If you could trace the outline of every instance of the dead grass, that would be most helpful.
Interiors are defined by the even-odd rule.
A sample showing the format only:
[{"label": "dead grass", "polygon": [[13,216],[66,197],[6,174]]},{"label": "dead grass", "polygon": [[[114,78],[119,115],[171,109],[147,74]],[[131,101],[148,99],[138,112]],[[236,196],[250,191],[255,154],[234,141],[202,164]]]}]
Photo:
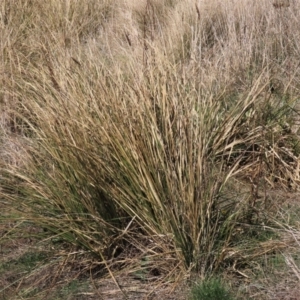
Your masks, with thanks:
[{"label": "dead grass", "polygon": [[[102,268],[97,267],[97,260],[91,261],[90,257],[85,252],[61,242],[52,237],[50,244],[48,239],[44,237],[44,244],[38,237],[39,230],[27,225],[22,230],[22,237],[15,237],[5,241],[8,233],[16,226],[15,222],[7,223],[1,231],[1,286],[5,287],[0,294],[3,299],[49,299],[64,297],[70,299],[126,299],[125,295],[130,299],[155,299],[163,297],[165,299],[186,299],[189,292],[189,282],[199,281],[199,275],[194,275],[187,281],[169,284],[154,285],[138,268],[136,272],[115,273],[115,279],[119,286],[110,278],[104,276]],[[275,232],[270,228],[257,228],[256,234],[243,241],[237,240],[237,245],[228,250],[222,277],[229,284],[237,299],[264,299],[268,300],[283,299],[297,299],[299,288],[299,230],[295,223],[299,224],[299,211],[298,194],[270,190],[265,194],[279,203],[277,209],[274,208],[274,219],[287,227]],[[289,228],[288,223],[294,224]],[[259,248],[260,252],[254,250]],[[30,289],[34,286],[35,290]]]},{"label": "dead grass", "polygon": [[0,7],[0,84],[0,167],[1,245],[0,294],[3,299],[57,298],[84,299],[187,298],[189,284],[210,274],[223,273],[240,299],[246,295],[254,299],[296,299],[299,282],[299,226],[298,203],[286,201],[288,191],[297,190],[299,182],[299,30],[299,4],[295,1],[280,2],[268,1],[192,1],[119,1],[49,1],[42,5],[36,0],[3,0]]}]

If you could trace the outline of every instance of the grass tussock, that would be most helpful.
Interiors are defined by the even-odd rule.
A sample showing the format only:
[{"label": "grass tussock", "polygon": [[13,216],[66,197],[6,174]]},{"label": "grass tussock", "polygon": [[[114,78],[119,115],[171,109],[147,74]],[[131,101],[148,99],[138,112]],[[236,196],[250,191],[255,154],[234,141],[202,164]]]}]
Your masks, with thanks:
[{"label": "grass tussock", "polygon": [[[108,273],[113,279],[120,272],[144,280],[178,281],[185,276],[196,272],[202,276],[234,264],[234,268],[267,253],[285,248],[279,241],[265,242],[243,248],[237,241],[268,224],[271,232],[279,224],[272,221],[272,210],[266,196],[261,200],[261,188],[280,186],[286,189],[296,189],[299,182],[299,145],[298,126],[299,74],[298,3],[279,7],[266,1],[255,4],[250,1],[206,1],[199,3],[174,1],[116,2],[108,1],[49,1],[41,6],[38,1],[3,1],[0,8],[1,54],[0,129],[1,205],[6,213],[1,216],[2,222],[16,222],[10,230],[10,234],[24,231],[23,221],[38,229],[40,239],[57,240],[87,251],[100,274]],[[5,234],[0,241],[4,245],[11,235]],[[246,184],[246,191],[239,190]]]}]

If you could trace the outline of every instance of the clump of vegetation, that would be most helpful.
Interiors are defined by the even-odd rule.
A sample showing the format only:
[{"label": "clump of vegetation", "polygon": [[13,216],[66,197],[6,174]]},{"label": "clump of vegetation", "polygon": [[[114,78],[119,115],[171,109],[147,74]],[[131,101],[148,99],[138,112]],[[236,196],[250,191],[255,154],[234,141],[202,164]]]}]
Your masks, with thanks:
[{"label": "clump of vegetation", "polygon": [[203,281],[193,286],[190,299],[193,300],[224,300],[224,299],[228,300],[232,300],[234,299],[229,291],[229,290],[220,279],[216,278],[211,278]]},{"label": "clump of vegetation", "polygon": [[[7,40],[0,45],[3,88],[0,92],[1,114],[0,176],[3,236],[0,241],[3,245],[24,231],[24,222],[36,231],[35,237],[41,242],[49,241],[49,247],[59,244],[68,247],[84,258],[85,264],[76,275],[86,272],[103,276],[110,275],[119,288],[115,275],[122,273],[135,278],[140,273],[143,281],[178,282],[194,273],[206,276],[227,267],[243,266],[253,258],[282,248],[280,243],[259,243],[241,249],[239,241],[247,240],[250,234],[268,226],[268,233],[281,226],[274,219],[274,206],[261,191],[276,186],[287,189],[297,188],[299,181],[299,167],[298,106],[300,82],[298,67],[298,10],[277,9],[265,3],[250,6],[244,1],[236,1],[229,5],[217,0],[196,5],[190,0],[183,7],[179,1],[146,1],[144,5],[136,3],[115,5],[113,1],[63,2],[52,0],[42,6],[36,1],[13,0],[2,4],[0,18],[0,32]],[[51,282],[60,279],[60,272]],[[58,267],[64,270],[67,263]]]}]

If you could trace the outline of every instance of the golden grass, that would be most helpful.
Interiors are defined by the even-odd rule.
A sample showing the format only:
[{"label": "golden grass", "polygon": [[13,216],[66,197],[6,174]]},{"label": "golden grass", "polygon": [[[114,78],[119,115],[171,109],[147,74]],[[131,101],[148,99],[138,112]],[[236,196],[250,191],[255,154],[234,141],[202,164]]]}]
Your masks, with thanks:
[{"label": "golden grass", "polygon": [[[273,251],[282,249],[282,244],[276,241],[254,246],[249,252],[234,247],[237,239],[245,239],[252,225],[260,226],[272,220],[266,197],[261,201],[261,186],[266,185],[297,189],[299,181],[298,101],[299,97],[299,4],[293,1],[288,8],[268,1],[200,1],[140,1],[63,1],[51,0],[42,5],[36,0],[2,1],[0,9],[0,33],[3,38],[0,42],[0,79],[3,84],[0,93],[0,160],[1,200],[13,214],[12,220],[25,219],[36,227],[45,229],[49,238],[54,236],[77,246],[98,259],[97,267],[113,276],[121,270],[131,275],[138,273],[144,277],[176,282],[195,271],[202,276],[230,265],[230,254],[237,253],[236,261],[249,261]],[[236,179],[245,182],[250,186],[244,196],[240,197]]]}]

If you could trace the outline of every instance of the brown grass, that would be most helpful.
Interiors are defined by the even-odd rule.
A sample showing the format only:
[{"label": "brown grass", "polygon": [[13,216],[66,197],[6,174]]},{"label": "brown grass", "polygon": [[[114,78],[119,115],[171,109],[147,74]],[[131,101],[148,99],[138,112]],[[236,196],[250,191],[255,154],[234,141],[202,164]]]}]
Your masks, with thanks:
[{"label": "brown grass", "polygon": [[[137,284],[145,297],[158,297],[161,290],[180,290],[180,283],[222,272],[229,278],[241,277],[242,289],[235,288],[238,297],[245,289],[251,298],[264,299],[263,291],[252,281],[257,275],[268,288],[272,285],[267,276],[262,277],[263,270],[277,270],[268,260],[281,255],[288,270],[292,272],[294,282],[290,289],[296,289],[298,274],[298,215],[284,205],[286,194],[279,197],[270,189],[297,190],[299,182],[299,33],[299,4],[295,1],[203,1],[199,2],[170,0],[158,1],[64,1],[50,0],[43,4],[36,0],[11,0],[0,3],[0,83],[0,162],[1,248],[0,293],[5,298],[51,297],[57,293],[67,293],[72,285],[66,274],[74,281],[88,277],[94,289],[91,296],[76,285],[74,293],[86,297],[100,297],[102,291],[97,279],[111,277],[115,288],[115,294],[106,290],[103,297],[135,297],[124,286]],[[47,251],[39,263],[39,246],[33,247],[33,240]],[[23,267],[27,257],[37,261],[32,268]],[[10,273],[5,270],[11,259],[17,267]],[[287,297],[276,290],[271,297]],[[57,257],[53,264],[50,257]]]}]

